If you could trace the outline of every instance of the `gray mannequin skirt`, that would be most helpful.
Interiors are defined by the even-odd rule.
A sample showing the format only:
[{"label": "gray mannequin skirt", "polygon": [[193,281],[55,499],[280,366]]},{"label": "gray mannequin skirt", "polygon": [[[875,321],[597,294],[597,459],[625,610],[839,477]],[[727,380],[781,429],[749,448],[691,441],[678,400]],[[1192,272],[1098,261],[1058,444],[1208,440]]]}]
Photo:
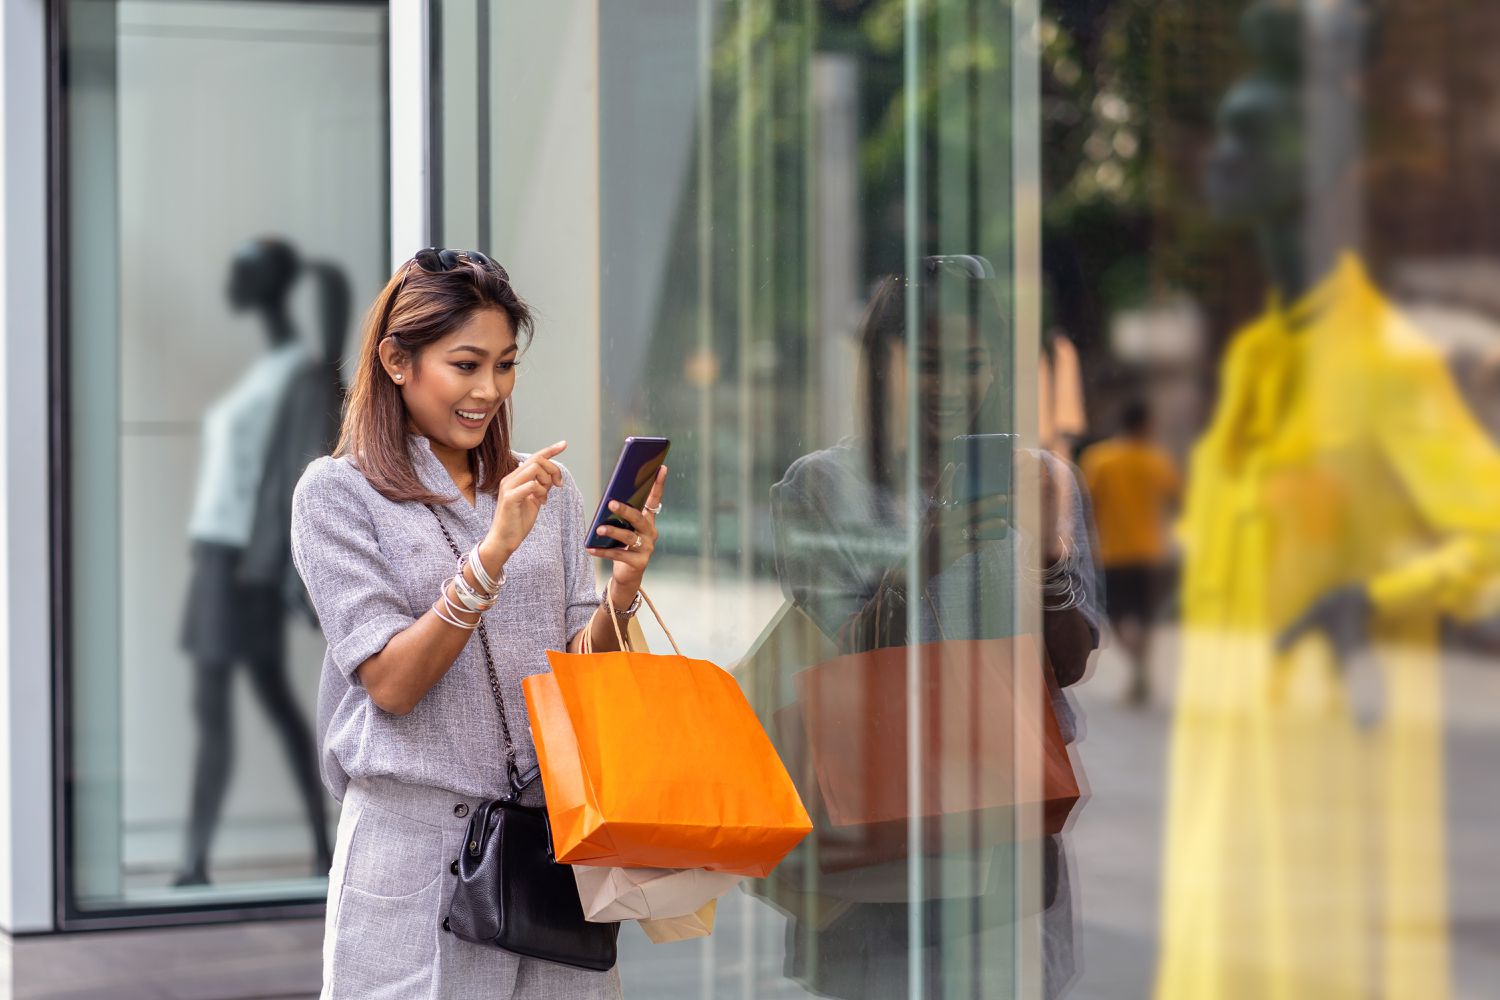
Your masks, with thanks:
[{"label": "gray mannequin skirt", "polygon": [[285,600],[278,587],[240,582],[238,575],[244,549],[216,542],[194,541],[192,548],[192,569],[180,634],[180,646],[198,663],[228,666],[246,660],[264,661],[282,657],[285,643]]},{"label": "gray mannequin skirt", "polygon": [[618,970],[596,973],[525,958],[458,938],[441,928],[456,882],[449,868],[462,847],[470,813],[481,801],[443,790],[379,778],[353,780],[344,799],[330,874],[324,945],[324,1000],[618,1000],[622,996]]}]

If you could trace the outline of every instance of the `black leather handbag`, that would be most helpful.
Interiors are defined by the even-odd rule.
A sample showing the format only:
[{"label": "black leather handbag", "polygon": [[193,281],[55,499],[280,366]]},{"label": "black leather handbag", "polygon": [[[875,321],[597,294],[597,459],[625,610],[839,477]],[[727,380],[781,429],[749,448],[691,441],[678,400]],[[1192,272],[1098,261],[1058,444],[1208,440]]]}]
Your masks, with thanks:
[{"label": "black leather handbag", "polygon": [[[481,803],[471,814],[463,851],[450,867],[458,879],[443,927],[464,940],[495,947],[523,956],[599,972],[610,970],[616,964],[619,923],[590,923],[584,917],[571,866],[555,862],[538,770],[521,777],[515,762],[498,679],[483,623],[477,628],[506,748],[512,753],[506,764],[511,789],[508,795]],[[439,526],[458,559],[459,550],[440,518]]]}]

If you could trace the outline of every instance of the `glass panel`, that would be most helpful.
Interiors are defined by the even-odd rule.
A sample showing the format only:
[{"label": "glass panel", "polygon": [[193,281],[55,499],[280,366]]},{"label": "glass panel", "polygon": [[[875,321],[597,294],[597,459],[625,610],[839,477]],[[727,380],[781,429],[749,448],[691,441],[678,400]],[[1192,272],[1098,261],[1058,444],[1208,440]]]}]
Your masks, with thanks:
[{"label": "glass panel", "polygon": [[1082,994],[1184,1000],[1213,997],[1478,997],[1492,992],[1500,919],[1492,777],[1500,728],[1494,685],[1500,462],[1498,446],[1495,151],[1494,6],[1412,2],[1044,3],[1041,29],[1047,273],[1058,399],[1084,386],[1088,413],[1058,411],[1058,440],[1086,445],[1080,461],[1093,496],[1116,639],[1083,692],[1090,738],[1080,746],[1094,796],[1073,831],[1084,898]]},{"label": "glass panel", "polygon": [[65,280],[70,497],[68,757],[68,901],[76,914],[321,899],[335,811],[319,780],[310,724],[323,643],[291,583],[287,534],[290,491],[304,462],[324,446],[321,429],[338,411],[338,374],[353,304],[371,298],[387,271],[386,17],[383,3],[69,1],[62,8],[64,122],[67,127]]},{"label": "glass panel", "polygon": [[[568,461],[586,492],[596,492],[628,433],[671,437],[670,477],[648,586],[685,650],[734,670],[815,817],[816,831],[770,876],[721,899],[712,938],[659,948],[627,928],[622,969],[627,995],[646,997],[991,997],[1060,995],[1073,963],[1071,891],[1058,829],[1077,795],[1066,751],[1073,715],[1055,684],[1079,680],[1097,619],[1088,526],[1071,471],[1038,449],[1033,384],[1039,334],[1017,318],[1036,311],[1036,284],[1018,263],[1012,138],[1012,5],[995,0],[856,4],[704,0],[568,3],[537,9],[449,0],[436,4],[439,242],[484,241],[545,316],[515,394],[519,448],[569,438]],[[1041,654],[1043,621],[1072,637],[1046,668]]]}]

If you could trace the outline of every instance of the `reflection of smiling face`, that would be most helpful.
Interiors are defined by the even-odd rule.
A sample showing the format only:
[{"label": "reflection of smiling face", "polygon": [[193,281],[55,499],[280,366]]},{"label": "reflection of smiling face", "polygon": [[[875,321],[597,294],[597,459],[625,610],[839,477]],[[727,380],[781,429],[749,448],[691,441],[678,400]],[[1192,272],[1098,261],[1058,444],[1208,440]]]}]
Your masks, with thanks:
[{"label": "reflection of smiling face", "polygon": [[916,365],[923,429],[930,438],[944,439],[971,432],[977,416],[995,382],[995,366],[988,345],[968,315],[949,316],[928,326],[929,334],[919,348]]}]

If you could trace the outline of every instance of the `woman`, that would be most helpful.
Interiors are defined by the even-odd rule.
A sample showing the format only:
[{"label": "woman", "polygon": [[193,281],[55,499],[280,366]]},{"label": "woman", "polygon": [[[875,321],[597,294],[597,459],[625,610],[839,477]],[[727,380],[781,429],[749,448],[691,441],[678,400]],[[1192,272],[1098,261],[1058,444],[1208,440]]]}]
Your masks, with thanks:
[{"label": "woman", "polygon": [[[963,492],[953,441],[966,434],[1008,432],[1012,427],[1008,336],[986,260],[968,255],[926,258],[920,279],[889,275],[878,284],[861,327],[863,433],[797,459],[771,491],[778,574],[785,594],[843,654],[919,643],[1009,637],[1025,622],[1014,615],[1018,585],[1026,600],[1041,598],[1042,640],[1057,683],[1051,698],[1065,739],[1071,742],[1077,727],[1062,688],[1081,680],[1098,637],[1100,614],[1087,499],[1067,463],[1046,450],[1016,452],[1015,475],[1039,483],[1041,532],[1034,539],[1011,527],[1010,497],[997,495],[954,503]],[[872,892],[868,870],[856,897],[827,879],[816,886],[822,921],[798,918],[789,929],[789,973],[822,995],[870,1000],[907,996],[913,958],[927,995],[1009,996],[1014,970],[1004,959],[1017,928],[993,915],[1010,912],[1010,899],[932,899],[922,908],[923,947],[911,952],[911,912],[903,865],[879,875],[896,892]],[[1062,996],[1075,973],[1071,884],[1062,839],[1047,836],[1042,844],[1044,997]],[[951,851],[927,867],[927,877],[969,862],[982,870],[1007,870],[1013,861],[1007,846],[988,858],[966,859]],[[921,578],[909,579],[909,525],[920,533]],[[908,302],[913,293],[921,327],[908,338]],[[994,879],[980,897],[1010,893]],[[984,774],[987,761],[973,760],[969,774]],[[988,956],[984,961],[956,961],[957,954]],[[918,411],[908,425],[909,391]],[[831,838],[816,849],[832,852]]]},{"label": "woman", "polygon": [[[617,972],[596,973],[540,962],[460,940],[442,928],[455,881],[450,875],[472,808],[506,790],[510,761],[525,774],[535,763],[520,681],[547,668],[547,649],[578,651],[586,628],[597,651],[617,648],[614,627],[601,609],[589,555],[613,561],[609,590],[622,619],[633,614],[656,537],[653,514],[614,507],[634,530],[602,529],[624,545],[616,550],[585,549],[584,505],[570,474],[556,460],[564,441],[523,458],[510,451],[510,407],[522,337],[532,332],[532,316],[502,267],[476,251],[427,250],[400,266],[371,309],[335,455],[312,462],[298,485],[293,504],[293,552],[329,643],[320,686],[318,721],[324,781],[343,805],[330,876],[324,956],[324,998],[608,998],[621,996]],[[508,725],[502,726],[482,643],[487,640]],[[647,510],[660,510],[664,467],[649,496]]]}]

